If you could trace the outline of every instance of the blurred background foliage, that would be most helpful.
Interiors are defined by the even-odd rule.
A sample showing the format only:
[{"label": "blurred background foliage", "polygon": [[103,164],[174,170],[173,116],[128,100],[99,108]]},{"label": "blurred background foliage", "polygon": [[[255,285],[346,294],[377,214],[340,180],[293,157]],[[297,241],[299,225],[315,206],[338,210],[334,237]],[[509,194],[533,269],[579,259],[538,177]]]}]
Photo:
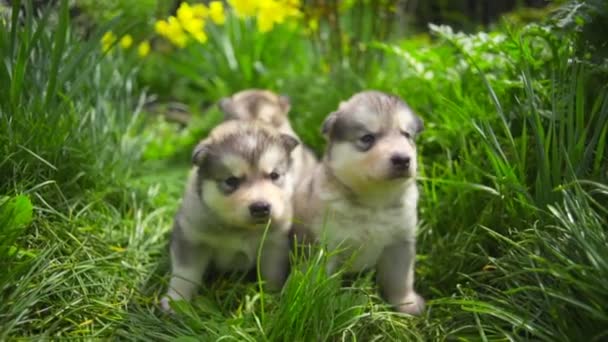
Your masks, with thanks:
[{"label": "blurred background foliage", "polygon": [[[473,32],[479,29],[489,30],[505,23],[496,20],[504,14],[511,25],[521,25],[543,19],[563,2],[500,0],[495,1],[473,0],[451,1],[356,0],[342,1],[330,0],[222,1],[194,1],[190,2],[146,0],[137,2],[120,0],[102,1],[70,0],[70,14],[80,35],[86,38],[96,29],[112,22],[112,30],[103,39],[104,50],[109,50],[115,45],[128,54],[145,58],[138,63],[138,83],[152,95],[146,109],[168,108],[163,103],[180,103],[181,114],[168,115],[169,119],[178,119],[182,124],[191,117],[213,106],[220,97],[250,87],[264,87],[292,94],[298,111],[298,95],[326,86],[324,79],[329,76],[342,94],[361,89],[368,79],[378,83],[390,68],[386,59],[387,44],[399,45],[406,38],[411,45],[418,41],[421,47],[430,46],[438,37],[428,32],[428,24],[448,25],[456,31]],[[305,124],[316,124],[331,108],[324,107],[294,118]],[[563,25],[590,27],[595,14],[589,9],[588,16],[578,23],[565,17]],[[313,132],[302,132],[306,142],[320,149],[322,142]],[[193,138],[183,138],[170,149],[163,144],[164,155],[184,144],[190,146]],[[222,17],[221,24],[210,16],[209,9],[215,6],[216,13],[219,5]],[[39,8],[56,5],[57,1],[34,1]],[[203,11],[199,17],[185,18],[196,7]],[[313,74],[320,76],[311,82],[316,86],[299,89],[308,85]],[[331,99],[337,101],[340,94],[323,93]],[[190,36],[190,43],[175,44],[183,35],[183,42]],[[199,25],[199,33],[192,31],[193,26]],[[606,13],[599,7],[596,13]]]}]

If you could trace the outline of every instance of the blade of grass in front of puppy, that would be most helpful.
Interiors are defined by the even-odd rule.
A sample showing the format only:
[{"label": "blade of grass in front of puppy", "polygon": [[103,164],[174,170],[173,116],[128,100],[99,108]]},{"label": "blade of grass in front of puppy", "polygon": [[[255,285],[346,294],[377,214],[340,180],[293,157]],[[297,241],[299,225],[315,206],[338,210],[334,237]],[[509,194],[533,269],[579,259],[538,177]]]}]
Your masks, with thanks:
[{"label": "blade of grass in front of puppy", "polygon": [[[259,247],[258,247],[256,263],[256,272],[258,285],[260,293],[260,319],[262,323],[266,322],[265,321],[265,294],[263,286],[263,281],[261,273],[261,259],[263,247],[267,236],[267,234],[271,224],[271,220],[269,220],[265,227]],[[264,337],[265,335],[263,328],[263,324],[260,324],[259,323],[259,327]]]}]

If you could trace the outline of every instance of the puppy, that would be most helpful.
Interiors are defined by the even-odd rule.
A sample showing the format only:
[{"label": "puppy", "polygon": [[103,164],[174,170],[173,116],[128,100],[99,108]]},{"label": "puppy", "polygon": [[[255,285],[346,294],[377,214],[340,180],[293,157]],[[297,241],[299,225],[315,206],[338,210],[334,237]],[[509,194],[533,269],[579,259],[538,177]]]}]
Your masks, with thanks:
[{"label": "puppy", "polygon": [[[291,153],[299,142],[292,136],[278,132],[273,128],[258,122],[229,121],[218,125],[193,151],[193,168],[190,173],[182,203],[175,219],[170,248],[172,272],[168,293],[161,301],[162,308],[170,312],[169,300],[190,300],[195,293],[207,268],[212,264],[220,271],[249,270],[255,266],[258,250],[262,242],[260,273],[269,290],[280,289],[286,277],[288,268],[289,238],[288,234],[293,214],[291,202],[294,188]],[[268,223],[267,239],[261,241]]]},{"label": "puppy", "polygon": [[[288,116],[291,106],[289,98],[284,95],[278,95],[268,90],[256,89],[247,89],[234,94],[230,97],[222,98],[219,102],[219,106],[224,114],[224,121],[231,120],[260,121],[269,124],[281,132],[289,135],[301,141],[290,124]],[[313,170],[318,161],[315,155],[311,150],[300,144],[294,150],[292,154],[293,158],[293,163],[294,177],[297,183]]]},{"label": "puppy", "polygon": [[330,114],[323,124],[322,132],[328,140],[328,146],[324,158],[308,178],[297,187],[294,204],[296,220],[304,224],[294,224],[294,232],[300,240],[310,239],[323,240],[330,251],[338,249],[345,252],[336,254],[328,262],[329,273],[333,273],[339,266],[346,264],[348,270],[355,273],[376,266],[378,285],[385,299],[398,311],[411,314],[420,314],[424,308],[424,300],[414,291],[414,270],[418,191],[415,181],[417,165],[415,138],[423,129],[423,123],[401,99],[395,96],[375,91],[364,91],[341,103],[338,110]]}]

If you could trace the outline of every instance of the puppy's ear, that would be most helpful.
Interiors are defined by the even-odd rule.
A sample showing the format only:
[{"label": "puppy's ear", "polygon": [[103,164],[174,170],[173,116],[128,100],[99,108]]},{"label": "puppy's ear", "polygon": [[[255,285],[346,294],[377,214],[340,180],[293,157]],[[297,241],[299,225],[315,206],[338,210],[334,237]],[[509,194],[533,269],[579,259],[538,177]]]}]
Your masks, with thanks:
[{"label": "puppy's ear", "polygon": [[424,122],[422,118],[417,115],[414,114],[414,125],[415,133],[417,134],[421,133],[424,129]]},{"label": "puppy's ear", "polygon": [[207,140],[202,140],[194,149],[192,155],[192,163],[197,166],[202,166],[209,152],[209,144]]},{"label": "puppy's ear", "polygon": [[280,138],[283,145],[284,145],[288,152],[291,152],[295,147],[299,145],[300,142],[297,139],[290,135],[286,134],[281,134]]},{"label": "puppy's ear", "polygon": [[226,120],[233,119],[235,118],[234,103],[231,97],[225,97],[221,98],[218,102],[218,106],[220,110],[224,113],[224,119]]},{"label": "puppy's ear", "polygon": [[329,137],[335,122],[339,113],[338,111],[329,114],[327,118],[324,121],[322,125],[321,133],[327,138]]},{"label": "puppy's ear", "polygon": [[291,108],[291,101],[289,96],[284,94],[280,94],[282,95],[279,95],[279,104],[284,113],[288,113]]}]

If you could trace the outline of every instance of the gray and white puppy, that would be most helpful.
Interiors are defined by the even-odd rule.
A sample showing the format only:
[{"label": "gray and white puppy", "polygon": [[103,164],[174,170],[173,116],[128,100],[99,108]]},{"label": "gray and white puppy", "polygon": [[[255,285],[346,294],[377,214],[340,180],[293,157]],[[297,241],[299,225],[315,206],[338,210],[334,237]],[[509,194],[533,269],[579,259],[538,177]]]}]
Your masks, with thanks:
[{"label": "gray and white puppy", "polygon": [[415,180],[417,165],[415,138],[423,129],[423,122],[399,97],[375,91],[365,91],[356,94],[340,104],[339,109],[328,116],[323,125],[322,131],[328,140],[328,146],[324,158],[311,175],[296,190],[294,206],[294,218],[304,224],[294,224],[294,232],[301,240],[310,239],[323,240],[330,250],[345,250],[329,260],[328,268],[331,274],[344,263],[348,271],[357,272],[376,266],[378,284],[385,299],[399,311],[411,314],[420,314],[424,308],[424,299],[414,291],[414,271],[418,191]]},{"label": "gray and white puppy", "polygon": [[293,212],[291,203],[294,187],[291,152],[298,145],[298,141],[289,135],[278,132],[273,127],[257,122],[228,121],[219,125],[193,151],[194,166],[190,173],[181,206],[175,218],[170,248],[172,272],[168,293],[161,300],[162,309],[170,311],[169,300],[190,300],[195,293],[207,268],[212,264],[220,271],[249,270],[254,267],[264,232],[270,219],[270,225],[261,252],[261,276],[269,289],[280,289],[288,273],[289,233]]},{"label": "gray and white puppy", "polygon": [[[290,99],[284,95],[279,95],[271,91],[262,89],[248,89],[236,93],[229,97],[222,98],[219,102],[219,106],[224,114],[224,120],[243,120],[248,121],[257,120],[268,124],[272,126],[282,133],[288,134],[300,141],[302,141],[292,128],[288,116],[291,106]],[[293,163],[294,177],[297,183],[313,170],[318,161],[313,152],[305,146],[301,144],[294,149],[292,154],[293,158]]]}]

